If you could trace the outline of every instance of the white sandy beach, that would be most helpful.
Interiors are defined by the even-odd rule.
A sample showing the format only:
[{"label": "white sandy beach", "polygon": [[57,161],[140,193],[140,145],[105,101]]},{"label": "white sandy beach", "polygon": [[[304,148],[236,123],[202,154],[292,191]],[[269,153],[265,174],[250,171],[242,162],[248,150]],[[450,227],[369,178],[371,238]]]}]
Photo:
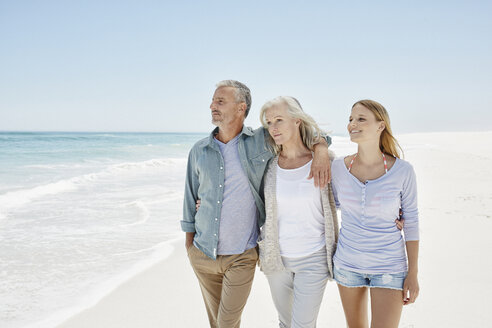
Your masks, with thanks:
[{"label": "white sandy beach", "polygon": [[[492,166],[492,132],[471,133],[425,133],[402,135],[399,139],[405,151],[405,158],[414,166],[418,179],[421,241],[419,274],[421,293],[416,303],[404,308],[400,327],[491,327],[492,314],[487,303],[491,293],[492,264],[489,253],[492,249],[492,215],[489,211],[492,207],[492,177],[490,173]],[[95,327],[113,328],[154,327],[208,327],[206,314],[197,281],[188,262],[182,241],[175,243],[175,250],[170,257],[122,284],[93,307],[85,310],[66,321],[58,328]],[[276,314],[263,273],[257,270],[251,294],[243,315],[242,327],[248,328],[277,327]],[[318,321],[318,327],[345,327],[345,322],[335,283],[331,282],[327,286]],[[338,156],[345,155],[351,149],[337,149],[336,138],[332,147]]]}]

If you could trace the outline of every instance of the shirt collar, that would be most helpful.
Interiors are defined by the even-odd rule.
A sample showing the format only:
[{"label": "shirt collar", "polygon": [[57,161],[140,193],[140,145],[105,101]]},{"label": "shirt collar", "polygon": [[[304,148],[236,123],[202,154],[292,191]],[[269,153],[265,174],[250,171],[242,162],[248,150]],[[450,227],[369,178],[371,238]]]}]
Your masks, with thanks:
[{"label": "shirt collar", "polygon": [[[209,140],[208,145],[211,147],[216,144],[214,140],[215,135],[219,132],[219,127],[216,127],[211,133],[209,137]],[[254,134],[253,130],[249,127],[247,127],[243,125],[241,132],[240,131],[239,136],[243,134],[249,136],[253,136]]]},{"label": "shirt collar", "polygon": [[243,127],[241,133],[242,134],[244,134],[248,136],[253,136],[254,134],[253,130],[249,127],[247,127],[243,125]]}]

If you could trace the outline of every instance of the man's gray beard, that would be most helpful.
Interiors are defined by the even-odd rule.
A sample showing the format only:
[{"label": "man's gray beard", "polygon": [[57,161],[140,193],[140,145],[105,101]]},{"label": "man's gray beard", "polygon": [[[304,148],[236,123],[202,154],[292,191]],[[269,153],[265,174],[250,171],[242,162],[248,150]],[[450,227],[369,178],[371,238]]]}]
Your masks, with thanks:
[{"label": "man's gray beard", "polygon": [[220,121],[214,120],[212,117],[211,123],[216,126],[219,126],[217,125],[221,122]]}]

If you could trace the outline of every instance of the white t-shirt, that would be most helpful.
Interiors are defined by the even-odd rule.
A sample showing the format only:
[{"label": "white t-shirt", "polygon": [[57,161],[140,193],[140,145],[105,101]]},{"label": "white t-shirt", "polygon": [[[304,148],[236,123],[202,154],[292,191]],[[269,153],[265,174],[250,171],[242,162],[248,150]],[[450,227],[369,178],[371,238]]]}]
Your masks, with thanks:
[{"label": "white t-shirt", "polygon": [[322,206],[320,189],[314,186],[314,179],[307,180],[311,167],[312,161],[301,167],[294,169],[283,169],[277,166],[277,177],[276,190],[280,253],[283,257],[300,257],[309,255],[319,250],[325,245],[324,227],[325,223]]}]

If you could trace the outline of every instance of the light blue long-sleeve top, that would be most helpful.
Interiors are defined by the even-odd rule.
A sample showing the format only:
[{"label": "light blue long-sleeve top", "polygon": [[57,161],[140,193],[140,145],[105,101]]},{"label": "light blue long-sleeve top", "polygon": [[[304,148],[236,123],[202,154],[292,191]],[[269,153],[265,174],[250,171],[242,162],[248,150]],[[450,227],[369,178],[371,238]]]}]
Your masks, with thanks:
[{"label": "light blue long-sleeve top", "polygon": [[[332,187],[337,207],[341,210],[341,228],[336,252],[334,256],[334,264],[341,268],[355,272],[376,274],[383,273],[394,273],[407,271],[407,260],[405,248],[405,241],[411,241],[419,239],[416,177],[412,166],[407,162],[398,158],[390,170],[382,176],[374,180],[369,180],[363,183],[350,173],[345,165],[343,158],[338,158],[332,162]],[[399,215],[400,206],[404,214],[405,221],[403,233],[396,227],[395,220]]]}]

